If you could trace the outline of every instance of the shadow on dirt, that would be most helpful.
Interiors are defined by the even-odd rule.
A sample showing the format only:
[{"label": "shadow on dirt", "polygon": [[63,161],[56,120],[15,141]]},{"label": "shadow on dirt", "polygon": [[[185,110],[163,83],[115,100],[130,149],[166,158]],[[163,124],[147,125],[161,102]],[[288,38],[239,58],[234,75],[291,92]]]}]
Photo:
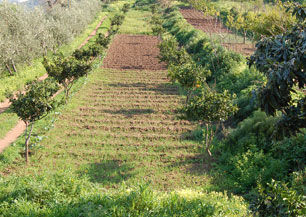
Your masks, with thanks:
[{"label": "shadow on dirt", "polygon": [[130,166],[123,161],[121,160],[112,159],[114,160],[107,160],[97,163],[90,164],[84,169],[80,171],[79,172],[80,175],[86,174],[91,182],[98,183],[105,185],[111,185],[118,184],[122,182],[127,180],[133,176],[134,176],[133,172],[133,167]]}]

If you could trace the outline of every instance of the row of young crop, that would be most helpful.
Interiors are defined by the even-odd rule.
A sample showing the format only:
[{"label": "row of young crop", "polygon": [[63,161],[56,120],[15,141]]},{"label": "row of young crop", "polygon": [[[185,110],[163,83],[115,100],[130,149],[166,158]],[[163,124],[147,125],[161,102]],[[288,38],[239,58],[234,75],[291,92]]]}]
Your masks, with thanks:
[{"label": "row of young crop", "polygon": [[[177,8],[173,7],[167,8],[162,16],[157,15],[153,20],[153,31],[163,39],[159,46],[161,52],[160,59],[168,64],[169,78],[178,83],[185,89],[187,97],[186,103],[183,107],[183,111],[187,118],[197,120],[203,129],[203,144],[208,152],[217,161],[214,170],[215,182],[221,190],[226,190],[243,195],[250,202],[252,210],[259,216],[302,216],[306,214],[305,182],[306,178],[305,162],[306,150],[305,127],[301,122],[305,123],[305,95],[301,95],[293,100],[294,91],[298,91],[305,88],[305,47],[306,43],[305,32],[305,8],[299,6],[292,9],[293,15],[299,22],[284,35],[262,39],[257,45],[257,49],[250,62],[251,67],[247,66],[246,61],[241,55],[226,50],[221,46],[210,40],[209,36],[189,25],[180,14]],[[287,50],[280,47],[282,40],[291,41],[287,45]],[[277,95],[276,91],[285,91],[286,94]],[[293,120],[299,125],[293,126]],[[260,111],[260,107],[268,113]]]},{"label": "row of young crop", "polygon": [[51,7],[44,7],[28,8],[6,2],[7,1],[0,3],[0,51],[0,76],[11,76],[17,73],[19,66],[21,67],[27,64],[31,65],[34,59],[42,55],[46,55],[50,51],[55,52],[61,45],[69,43],[85,29],[93,20],[101,9],[101,0],[85,1],[86,0],[75,1],[72,0],[70,5],[60,4],[56,4]]},{"label": "row of young crop", "polygon": [[[87,46],[74,51],[71,56],[66,56],[62,53],[54,53],[51,58],[44,56],[43,63],[48,75],[48,79],[41,81],[36,80],[27,83],[24,91],[17,94],[10,92],[7,95],[11,103],[11,110],[26,124],[25,141],[25,154],[26,162],[29,162],[29,143],[35,122],[43,118],[60,105],[67,103],[70,96],[70,91],[74,84],[83,76],[87,76],[93,67],[94,60],[102,55],[107,48],[113,36],[117,33],[125,18],[124,13],[126,13],[129,7],[126,3],[122,9],[123,13],[114,15],[111,19],[110,23],[110,27],[106,35],[99,33],[94,42]],[[64,92],[64,98],[59,101],[53,97],[61,88],[63,88]]]}]

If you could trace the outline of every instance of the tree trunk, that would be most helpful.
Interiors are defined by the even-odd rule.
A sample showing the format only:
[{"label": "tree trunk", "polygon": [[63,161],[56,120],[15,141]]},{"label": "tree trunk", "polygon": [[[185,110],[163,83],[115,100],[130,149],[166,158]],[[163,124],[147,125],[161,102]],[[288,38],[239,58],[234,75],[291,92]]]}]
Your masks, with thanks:
[{"label": "tree trunk", "polygon": [[5,63],[5,65],[11,77],[12,75],[13,77],[13,74],[9,67],[7,63]]},{"label": "tree trunk", "polygon": [[[31,123],[31,126],[30,131],[28,135],[26,135],[25,148],[25,154],[26,162],[28,165],[29,159],[29,143],[33,128],[33,124],[35,123]],[[26,123],[26,132],[27,134],[28,127],[28,123]]]},{"label": "tree trunk", "polygon": [[212,135],[208,135],[210,134],[209,131],[209,125],[210,124],[206,123],[206,139],[205,137],[206,143],[206,150],[211,158],[212,155],[210,151],[210,147],[211,139]]},{"label": "tree trunk", "polygon": [[17,70],[15,64],[13,60],[11,60],[12,65],[15,73],[17,73]]},{"label": "tree trunk", "polygon": [[244,39],[243,43],[246,44],[246,40],[247,32],[246,30],[244,33]]},{"label": "tree trunk", "polygon": [[68,88],[65,88],[65,104],[67,104],[68,100],[69,92]]}]

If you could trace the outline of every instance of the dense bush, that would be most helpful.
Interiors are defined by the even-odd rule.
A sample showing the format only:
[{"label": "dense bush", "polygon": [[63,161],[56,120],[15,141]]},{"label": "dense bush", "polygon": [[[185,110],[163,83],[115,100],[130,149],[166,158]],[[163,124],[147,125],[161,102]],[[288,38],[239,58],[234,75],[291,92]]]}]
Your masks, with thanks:
[{"label": "dense bush", "polygon": [[5,3],[0,3],[0,48],[1,52],[0,57],[0,72],[7,72],[12,75],[17,71],[18,65],[26,63],[30,64],[34,58],[43,54],[46,54],[48,50],[54,51],[61,45],[69,42],[76,36],[81,33],[101,9],[99,0],[85,1],[87,0],[79,0],[75,1],[71,0],[71,4],[69,8],[64,5],[57,4],[52,7],[47,9],[43,8],[27,9],[17,5],[4,2]]},{"label": "dense bush", "polygon": [[32,216],[72,217],[82,216],[86,217],[93,216],[190,216],[227,216],[231,217],[244,216],[250,216],[247,210],[247,204],[240,198],[236,196],[229,197],[222,193],[213,192],[209,193],[186,190],[169,193],[161,193],[151,190],[147,185],[143,185],[130,189],[123,187],[119,190],[113,191],[109,190],[106,192],[91,183],[86,177],[82,178],[75,176],[70,171],[65,171],[54,174],[19,177],[12,176],[8,179],[0,178],[0,213],[4,216],[9,217]]}]

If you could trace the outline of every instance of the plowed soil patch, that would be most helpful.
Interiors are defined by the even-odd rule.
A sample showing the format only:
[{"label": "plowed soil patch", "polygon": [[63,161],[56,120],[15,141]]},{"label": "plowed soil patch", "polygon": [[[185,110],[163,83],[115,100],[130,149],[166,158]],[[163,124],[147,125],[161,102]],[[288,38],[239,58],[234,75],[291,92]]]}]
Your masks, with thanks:
[{"label": "plowed soil patch", "polygon": [[[233,34],[233,32],[231,31],[218,20],[212,17],[205,17],[203,13],[194,9],[183,8],[185,9],[180,9],[180,11],[183,16],[187,21],[189,23],[195,27],[196,28],[204,32],[211,34]],[[222,45],[227,49],[249,56],[255,51],[254,46],[251,44],[235,43],[223,43]]]},{"label": "plowed soil patch", "polygon": [[194,9],[181,9],[180,11],[183,16],[187,21],[189,23],[195,27],[196,28],[201,30],[205,32],[214,33],[233,33],[225,27],[220,21],[212,17],[205,17],[203,13]]},{"label": "plowed soil patch", "polygon": [[157,57],[159,53],[159,50],[157,46],[159,42],[158,38],[154,36],[132,35],[124,35],[116,35],[112,44],[109,50],[103,66],[105,68],[109,68],[127,70],[127,69],[140,70],[166,70],[166,66],[162,63],[160,63]]}]

